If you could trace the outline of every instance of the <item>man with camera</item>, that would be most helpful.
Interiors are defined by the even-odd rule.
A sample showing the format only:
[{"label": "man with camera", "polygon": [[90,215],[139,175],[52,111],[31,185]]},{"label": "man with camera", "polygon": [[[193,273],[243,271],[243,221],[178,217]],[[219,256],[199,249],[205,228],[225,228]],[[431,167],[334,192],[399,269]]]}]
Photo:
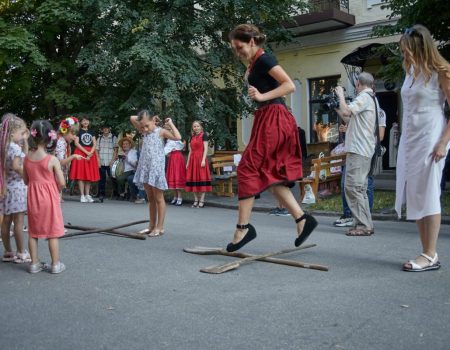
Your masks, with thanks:
[{"label": "man with camera", "polygon": [[371,164],[371,160],[375,150],[376,138],[375,134],[376,122],[376,110],[374,94],[372,88],[374,81],[373,76],[369,73],[365,72],[361,72],[358,77],[355,85],[358,96],[349,104],[346,103],[343,87],[339,86],[335,87],[335,92],[339,99],[339,105],[335,110],[348,126],[346,133],[345,149],[347,153],[345,172],[345,183],[344,188],[346,199],[354,219],[355,227],[349,230],[347,235],[352,236],[368,236],[374,233],[367,193],[368,177]]}]

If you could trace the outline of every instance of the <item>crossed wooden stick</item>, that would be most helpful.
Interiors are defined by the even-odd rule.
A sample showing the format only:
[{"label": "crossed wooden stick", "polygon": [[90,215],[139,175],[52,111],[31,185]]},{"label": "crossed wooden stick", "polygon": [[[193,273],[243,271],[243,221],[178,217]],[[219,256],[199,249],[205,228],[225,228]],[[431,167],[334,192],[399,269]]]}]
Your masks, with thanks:
[{"label": "crossed wooden stick", "polygon": [[116,226],[104,228],[98,228],[88,227],[73,225],[69,223],[63,226],[68,229],[72,229],[81,230],[81,232],[70,233],[63,236],[60,238],[66,238],[95,233],[99,233],[103,234],[119,236],[129,238],[144,240],[146,239],[146,235],[137,233],[129,233],[121,231],[118,231],[118,229],[131,226],[150,222],[147,220],[141,220]]},{"label": "crossed wooden stick", "polygon": [[261,261],[297,267],[319,270],[324,271],[328,271],[328,267],[323,265],[314,264],[310,264],[295,260],[291,260],[272,258],[274,256],[301,250],[317,246],[314,243],[309,245],[305,245],[295,248],[291,248],[260,255],[255,255],[239,252],[228,252],[224,249],[220,248],[198,247],[190,248],[184,248],[183,251],[191,254],[208,255],[222,255],[243,258],[240,260],[234,261],[230,263],[200,269],[201,272],[215,274],[219,274],[239,268],[241,265],[249,263],[256,260]]}]

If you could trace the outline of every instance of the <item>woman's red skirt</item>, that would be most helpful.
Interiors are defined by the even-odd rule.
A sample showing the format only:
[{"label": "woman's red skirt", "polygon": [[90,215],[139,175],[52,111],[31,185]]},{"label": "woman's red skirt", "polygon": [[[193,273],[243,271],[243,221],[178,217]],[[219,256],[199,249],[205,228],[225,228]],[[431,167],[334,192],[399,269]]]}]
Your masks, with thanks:
[{"label": "woman's red skirt", "polygon": [[282,184],[292,187],[295,183],[295,181],[302,178],[302,156],[298,130],[295,119],[283,104],[271,104],[260,108],[254,113],[254,122],[251,134],[250,140],[243,154],[237,170],[238,190],[238,195],[239,199],[244,199],[252,197],[257,197],[271,185]]},{"label": "woman's red skirt", "polygon": [[186,169],[185,160],[183,155],[181,151],[172,151],[169,155],[168,163],[166,173],[166,178],[168,185],[168,189],[184,189],[186,184]]},{"label": "woman's red skirt", "polygon": [[185,192],[212,192],[211,176],[210,172],[208,159],[206,158],[204,167],[201,167],[201,163],[203,155],[202,152],[191,152],[187,168],[186,177],[186,183]]},{"label": "woman's red skirt", "polygon": [[[99,181],[100,178],[99,173],[98,159],[95,151],[92,156],[89,160],[84,159],[78,160],[74,159],[71,163],[70,171],[69,175],[69,179],[74,180],[78,180],[94,182]],[[79,154],[85,157],[85,153],[75,147],[74,154]],[[93,147],[83,146],[89,152]]]}]

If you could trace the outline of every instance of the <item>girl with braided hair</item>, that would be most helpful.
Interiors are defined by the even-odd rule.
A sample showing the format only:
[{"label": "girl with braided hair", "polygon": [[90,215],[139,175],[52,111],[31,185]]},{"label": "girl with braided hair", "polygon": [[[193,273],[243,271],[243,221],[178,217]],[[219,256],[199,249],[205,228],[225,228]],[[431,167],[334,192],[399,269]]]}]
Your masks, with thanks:
[{"label": "girl with braided hair", "polygon": [[[27,209],[27,201],[26,203],[27,189],[23,180],[23,160],[27,151],[27,143],[26,139],[28,132],[25,122],[22,119],[11,113],[7,113],[2,118],[0,134],[0,215],[4,215],[1,229],[1,233],[4,249],[2,261],[7,262],[23,263],[31,261],[28,251],[24,249],[23,240],[23,229],[24,215]],[[10,231],[12,222],[14,225],[14,236],[16,244],[17,252],[13,253],[10,241]],[[23,141],[25,153],[20,145]]]}]

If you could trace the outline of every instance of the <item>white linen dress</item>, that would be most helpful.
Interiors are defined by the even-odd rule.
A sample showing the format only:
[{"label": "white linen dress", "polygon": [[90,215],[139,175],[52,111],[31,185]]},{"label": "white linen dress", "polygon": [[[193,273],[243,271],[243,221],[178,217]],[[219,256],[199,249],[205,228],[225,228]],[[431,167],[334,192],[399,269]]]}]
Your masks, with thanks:
[{"label": "white linen dress", "polygon": [[444,131],[447,123],[444,114],[444,106],[445,96],[439,86],[438,75],[435,71],[427,84],[421,74],[415,81],[412,73],[406,75],[401,91],[403,106],[403,116],[402,131],[398,153],[397,164],[396,198],[395,209],[400,219],[402,204],[406,203],[406,216],[408,220],[418,220],[424,217],[441,213],[440,198],[440,183],[445,162],[445,157],[436,163],[430,156]]}]

